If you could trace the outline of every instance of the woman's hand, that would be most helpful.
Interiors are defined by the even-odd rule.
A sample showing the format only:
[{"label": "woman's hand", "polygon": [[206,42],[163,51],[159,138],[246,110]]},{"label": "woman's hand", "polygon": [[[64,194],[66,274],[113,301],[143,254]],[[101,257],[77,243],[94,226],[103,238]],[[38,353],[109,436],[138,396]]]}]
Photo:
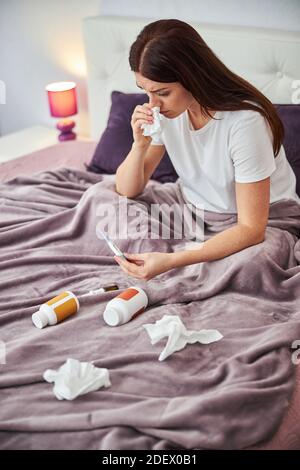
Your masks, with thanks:
[{"label": "woman's hand", "polygon": [[118,263],[126,274],[127,274],[138,279],[142,279],[147,281],[158,275],[171,269],[171,254],[169,253],[152,252],[150,253],[133,254],[123,253],[130,262],[125,260],[118,256],[114,256],[114,258]]},{"label": "woman's hand", "polygon": [[134,144],[138,146],[147,148],[151,144],[152,138],[149,136],[143,136],[143,130],[141,127],[142,124],[153,124],[153,113],[149,104],[150,103],[145,103],[142,105],[137,105],[134,110],[131,120],[131,125],[133,133]]}]

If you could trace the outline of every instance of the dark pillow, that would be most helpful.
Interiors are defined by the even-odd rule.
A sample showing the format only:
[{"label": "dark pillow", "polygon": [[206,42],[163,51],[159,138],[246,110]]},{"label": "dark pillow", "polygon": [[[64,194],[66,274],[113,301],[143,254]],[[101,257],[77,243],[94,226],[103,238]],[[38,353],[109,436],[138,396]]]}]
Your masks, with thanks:
[{"label": "dark pillow", "polygon": [[[149,101],[147,95],[143,93],[132,93],[128,94],[117,91],[113,91],[111,95],[111,107],[109,116],[107,126],[99,141],[91,161],[87,167],[88,170],[98,173],[114,174],[118,167],[129,153],[133,142],[133,137],[131,125],[131,117],[135,107]],[[159,181],[163,183],[176,181],[178,176],[166,151],[163,158],[154,172],[151,178]]]},{"label": "dark pillow", "polygon": [[297,183],[296,188],[297,193],[300,197],[300,105],[292,104],[277,104],[275,106],[284,126],[285,131],[285,135],[283,143],[287,158],[296,176]]},{"label": "dark pillow", "polygon": [[[91,161],[87,168],[89,170],[98,173],[114,174],[121,163],[128,154],[130,150],[133,140],[132,131],[130,123],[132,114],[136,105],[144,103],[148,101],[147,95],[143,93],[136,93],[128,94],[116,91],[113,91],[111,95],[111,107],[107,126],[101,137]],[[300,197],[300,105],[292,104],[276,104],[275,106],[284,126],[285,131],[285,135],[283,143],[287,158],[296,176],[297,183],[296,190]],[[166,151],[162,160],[151,177],[161,182],[175,182],[178,176]]]}]

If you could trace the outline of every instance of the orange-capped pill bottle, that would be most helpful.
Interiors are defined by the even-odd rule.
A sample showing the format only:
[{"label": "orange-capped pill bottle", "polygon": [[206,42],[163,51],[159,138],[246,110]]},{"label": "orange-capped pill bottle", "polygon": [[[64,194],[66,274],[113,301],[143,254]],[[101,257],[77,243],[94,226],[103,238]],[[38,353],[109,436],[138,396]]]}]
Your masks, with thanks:
[{"label": "orange-capped pill bottle", "polygon": [[58,323],[62,321],[71,315],[76,313],[79,308],[79,302],[75,294],[69,291],[65,291],[40,306],[39,310],[32,315],[32,320],[35,326],[41,329],[48,325],[53,325]]}]

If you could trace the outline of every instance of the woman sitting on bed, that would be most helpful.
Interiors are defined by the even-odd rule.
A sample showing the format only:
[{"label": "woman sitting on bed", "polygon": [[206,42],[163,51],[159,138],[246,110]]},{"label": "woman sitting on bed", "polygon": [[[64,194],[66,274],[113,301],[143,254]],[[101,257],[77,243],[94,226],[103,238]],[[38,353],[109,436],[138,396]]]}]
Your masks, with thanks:
[{"label": "woman sitting on bed", "polygon": [[[167,253],[152,252],[132,255],[127,253],[127,258],[132,262],[115,258],[125,272],[135,278],[148,280],[161,273],[181,266],[220,259],[253,245],[263,242],[271,203],[284,199],[300,200],[295,191],[296,183],[295,176],[287,160],[282,144],[284,129],[273,105],[264,95],[248,82],[228,69],[207,45],[193,27],[178,19],[156,21],[147,25],[141,32],[131,47],[129,61],[136,78],[137,86],[145,90],[149,97],[149,103],[136,107],[131,120],[134,139],[131,151],[118,169],[116,175],[116,189],[119,194],[132,198],[141,193],[164,154],[166,149],[177,172],[182,193],[187,201],[208,211],[237,214],[237,224],[202,243],[199,249]],[[160,142],[154,143],[151,138],[143,135],[142,123],[152,123],[152,107],[158,106],[163,117],[163,129]]]}]

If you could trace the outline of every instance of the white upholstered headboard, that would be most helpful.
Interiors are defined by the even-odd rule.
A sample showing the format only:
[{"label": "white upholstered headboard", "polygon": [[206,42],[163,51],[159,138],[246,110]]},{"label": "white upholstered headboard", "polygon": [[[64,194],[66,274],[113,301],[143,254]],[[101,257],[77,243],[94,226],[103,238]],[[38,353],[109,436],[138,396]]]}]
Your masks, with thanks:
[{"label": "white upholstered headboard", "polygon": [[[230,69],[250,82],[266,95],[274,103],[292,103],[293,81],[300,79],[300,33],[257,28],[191,23],[216,54]],[[129,50],[136,37],[143,27],[154,20],[146,19],[100,16],[83,19],[83,33],[86,55],[89,111],[91,137],[97,140],[105,129],[111,103],[110,95],[113,90],[128,92],[140,92],[136,86],[134,73],[130,69],[128,60]]]}]

